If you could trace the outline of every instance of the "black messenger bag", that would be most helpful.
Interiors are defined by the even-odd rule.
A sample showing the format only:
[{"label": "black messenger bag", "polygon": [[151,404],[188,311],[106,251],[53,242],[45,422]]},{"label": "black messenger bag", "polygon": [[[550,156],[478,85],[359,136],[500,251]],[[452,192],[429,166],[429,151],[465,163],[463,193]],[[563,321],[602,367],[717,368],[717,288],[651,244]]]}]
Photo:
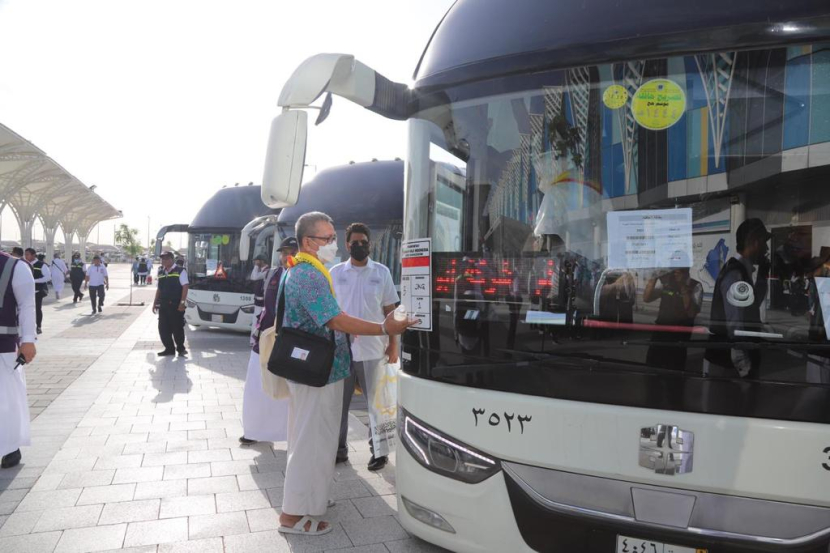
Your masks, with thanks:
[{"label": "black messenger bag", "polygon": [[277,331],[273,348],[267,364],[268,370],[273,374],[297,383],[314,387],[324,387],[328,382],[333,366],[335,350],[334,331],[331,331],[330,338],[324,338],[298,329],[282,326],[285,306],[284,285],[279,297],[277,315],[275,323]]}]

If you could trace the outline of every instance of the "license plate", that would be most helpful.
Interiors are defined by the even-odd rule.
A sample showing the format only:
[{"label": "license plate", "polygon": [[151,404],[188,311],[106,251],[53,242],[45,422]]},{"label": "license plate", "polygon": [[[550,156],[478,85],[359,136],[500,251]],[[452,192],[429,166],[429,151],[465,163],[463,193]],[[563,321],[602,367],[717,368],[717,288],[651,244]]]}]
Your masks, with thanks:
[{"label": "license plate", "polygon": [[211,321],[214,322],[219,322],[219,323],[223,322],[223,315],[219,314],[212,314],[211,317]]},{"label": "license plate", "polygon": [[627,536],[617,535],[617,542],[616,553],[709,553],[706,549],[688,547],[669,544],[658,542]]}]

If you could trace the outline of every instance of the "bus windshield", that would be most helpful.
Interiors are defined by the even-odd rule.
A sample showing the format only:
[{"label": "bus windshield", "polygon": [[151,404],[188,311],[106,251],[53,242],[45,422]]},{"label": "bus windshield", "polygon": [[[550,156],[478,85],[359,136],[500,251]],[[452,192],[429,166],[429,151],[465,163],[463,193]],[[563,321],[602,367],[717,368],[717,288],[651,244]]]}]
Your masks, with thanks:
[{"label": "bus windshield", "polygon": [[211,283],[219,285],[244,282],[247,276],[245,266],[239,259],[239,233],[191,233],[189,237],[188,267],[195,283]]},{"label": "bus windshield", "polygon": [[[688,382],[746,382],[761,390],[768,382],[809,393],[830,384],[830,45],[805,46],[652,59],[512,76],[450,88],[418,99],[423,107],[410,121],[405,239],[432,238],[432,333],[419,339],[422,347],[428,340],[430,375],[516,392],[524,369],[507,370],[526,363],[550,372],[606,370],[610,387],[618,382],[616,374],[641,375],[643,382],[687,383],[650,404],[645,400],[637,405],[719,412],[690,400]],[[607,390],[582,390],[578,396],[585,401],[627,402]],[[826,422],[827,406],[781,415]],[[501,365],[507,375],[476,378],[476,367]],[[554,397],[562,391],[534,382],[522,390]],[[625,394],[644,394],[644,388],[625,388]]]}]

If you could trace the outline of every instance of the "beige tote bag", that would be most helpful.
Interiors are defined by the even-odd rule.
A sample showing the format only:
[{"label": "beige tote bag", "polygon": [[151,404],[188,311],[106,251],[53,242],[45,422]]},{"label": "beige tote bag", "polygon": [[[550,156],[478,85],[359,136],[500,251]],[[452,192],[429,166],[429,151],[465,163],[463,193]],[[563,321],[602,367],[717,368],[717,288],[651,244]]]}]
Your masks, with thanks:
[{"label": "beige tote bag", "polygon": [[276,335],[276,321],[275,325],[262,332],[259,343],[260,357],[261,377],[263,390],[267,395],[276,400],[288,399],[290,395],[289,388],[287,382],[284,378],[275,375],[268,370],[268,362],[275,343]]}]

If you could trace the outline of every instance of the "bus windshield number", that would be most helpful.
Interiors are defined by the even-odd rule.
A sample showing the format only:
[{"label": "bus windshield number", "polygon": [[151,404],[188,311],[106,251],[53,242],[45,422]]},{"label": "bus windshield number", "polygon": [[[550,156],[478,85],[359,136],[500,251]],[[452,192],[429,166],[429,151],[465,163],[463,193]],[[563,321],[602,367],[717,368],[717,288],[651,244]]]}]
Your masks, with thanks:
[{"label": "bus windshield number", "polygon": [[[828,455],[828,456],[827,460],[830,461],[830,447],[826,447],[825,449],[824,447],[823,453]],[[830,466],[827,462],[823,462],[825,463],[822,463],[822,466],[825,470],[830,471]]]}]

